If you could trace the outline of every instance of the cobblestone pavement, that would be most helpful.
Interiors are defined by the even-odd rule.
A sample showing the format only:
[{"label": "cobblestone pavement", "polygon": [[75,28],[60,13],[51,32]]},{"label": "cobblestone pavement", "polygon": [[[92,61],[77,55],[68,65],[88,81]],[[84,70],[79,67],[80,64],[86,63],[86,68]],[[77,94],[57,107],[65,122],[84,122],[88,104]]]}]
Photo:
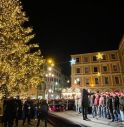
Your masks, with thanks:
[{"label": "cobblestone pavement", "polygon": [[92,118],[91,114],[90,116],[89,114],[88,117],[90,120],[90,121],[83,120],[82,114],[79,114],[74,111],[66,111],[64,112],[52,112],[52,114],[57,115],[57,116],[65,118],[69,120],[82,126],[84,125],[90,127],[124,127],[124,123],[122,122],[111,122],[111,120],[102,118],[95,119],[97,118]]},{"label": "cobblestone pavement", "polygon": [[[18,127],[36,127],[37,121],[38,120],[31,120],[31,125],[28,125],[25,121],[25,125],[22,125],[22,120],[19,121],[19,126]],[[45,127],[45,125],[44,121],[41,120],[40,122],[40,126],[38,127]],[[54,127],[49,123],[48,122],[47,127]],[[3,127],[2,123],[1,125],[0,123],[0,127]],[[16,127],[15,125],[12,127]]]},{"label": "cobblestone pavement", "polygon": [[[82,114],[79,114],[74,111],[65,111],[63,112],[50,112],[53,114],[57,117],[57,116],[60,117],[61,117],[70,121],[79,125],[83,127],[83,126],[92,127],[124,127],[124,122],[111,122],[111,120],[102,118],[95,119],[97,118],[92,118],[91,114],[90,116],[89,114],[88,117],[90,120],[91,121],[87,121],[83,120]],[[37,121],[38,120],[33,120],[31,121],[31,125],[28,125],[26,122],[24,126],[22,124],[22,120],[19,121],[19,126],[17,127],[36,127]],[[44,121],[41,120],[40,125],[39,127],[45,127],[45,125]],[[53,127],[53,124],[52,126],[49,122],[47,125],[47,127]],[[0,127],[3,127],[1,123],[0,122]],[[57,120],[56,122],[58,122]],[[14,125],[13,127],[15,127]]]}]

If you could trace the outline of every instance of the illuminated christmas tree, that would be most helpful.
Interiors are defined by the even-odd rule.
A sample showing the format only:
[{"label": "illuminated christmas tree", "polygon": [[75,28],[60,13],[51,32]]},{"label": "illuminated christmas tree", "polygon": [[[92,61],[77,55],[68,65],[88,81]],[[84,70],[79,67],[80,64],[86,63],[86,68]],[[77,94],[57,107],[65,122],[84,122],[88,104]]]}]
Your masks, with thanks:
[{"label": "illuminated christmas tree", "polygon": [[[43,80],[43,67],[44,61],[42,57],[41,58],[41,53],[37,44],[33,44],[29,42],[34,38],[34,34],[32,34],[32,28],[28,27],[26,29],[25,24],[25,22],[29,20],[28,19],[23,11],[21,4],[18,0],[0,0],[0,81],[0,85],[5,84],[6,84],[8,91],[12,93],[17,92],[17,93],[23,90],[28,90],[30,87],[40,85]],[[36,49],[34,50],[31,49]]]}]

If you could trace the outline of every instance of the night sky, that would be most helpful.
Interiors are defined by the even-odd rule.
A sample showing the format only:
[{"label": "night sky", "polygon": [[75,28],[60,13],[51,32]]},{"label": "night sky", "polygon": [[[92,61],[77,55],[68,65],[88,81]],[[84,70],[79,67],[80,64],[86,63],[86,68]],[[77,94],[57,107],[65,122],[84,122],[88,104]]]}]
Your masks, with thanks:
[{"label": "night sky", "polygon": [[123,4],[115,2],[109,3],[98,3],[90,2],[78,3],[70,1],[69,3],[65,2],[56,2],[52,1],[49,3],[48,1],[44,2],[42,1],[44,0],[24,0],[22,1],[24,10],[29,18],[29,22],[30,26],[32,26],[36,35],[35,37],[35,41],[39,43],[43,54],[46,57],[53,57],[58,65],[61,65],[63,69],[62,69],[65,74],[69,75],[70,71],[70,67],[69,62],[70,58],[70,54],[87,53],[98,51],[102,51],[114,49],[117,49],[123,33],[124,33],[124,15]]}]

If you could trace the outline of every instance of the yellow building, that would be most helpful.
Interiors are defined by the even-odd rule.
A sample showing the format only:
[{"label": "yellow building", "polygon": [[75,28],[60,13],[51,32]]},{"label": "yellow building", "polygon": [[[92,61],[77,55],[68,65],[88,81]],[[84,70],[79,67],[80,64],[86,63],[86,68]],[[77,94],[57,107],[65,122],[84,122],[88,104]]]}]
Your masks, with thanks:
[{"label": "yellow building", "polygon": [[119,50],[114,50],[98,52],[82,54],[79,54],[71,55],[71,58],[75,60],[77,62],[74,64],[72,64],[71,69],[71,84],[72,88],[80,88],[86,86],[93,91],[105,92],[110,91],[124,91],[124,38],[123,38],[119,46]]},{"label": "yellow building", "polygon": [[120,61],[122,69],[123,79],[124,77],[124,34],[120,42],[119,47],[119,53]]}]

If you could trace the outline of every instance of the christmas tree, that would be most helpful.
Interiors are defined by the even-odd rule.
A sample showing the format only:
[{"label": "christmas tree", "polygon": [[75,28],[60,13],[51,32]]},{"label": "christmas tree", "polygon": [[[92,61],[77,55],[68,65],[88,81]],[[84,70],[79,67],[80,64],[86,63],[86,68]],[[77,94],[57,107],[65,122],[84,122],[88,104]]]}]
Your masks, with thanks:
[{"label": "christmas tree", "polygon": [[[30,87],[40,85],[43,80],[43,67],[44,61],[42,57],[41,58],[41,53],[37,44],[33,44],[29,42],[34,38],[34,34],[32,34],[32,28],[28,27],[25,27],[25,24],[28,20],[23,9],[19,0],[0,0],[0,78],[1,82],[0,85],[5,84],[6,84],[7,88],[10,93],[19,92],[24,90],[28,90]],[[31,50],[33,49],[38,49],[36,50]]]}]

